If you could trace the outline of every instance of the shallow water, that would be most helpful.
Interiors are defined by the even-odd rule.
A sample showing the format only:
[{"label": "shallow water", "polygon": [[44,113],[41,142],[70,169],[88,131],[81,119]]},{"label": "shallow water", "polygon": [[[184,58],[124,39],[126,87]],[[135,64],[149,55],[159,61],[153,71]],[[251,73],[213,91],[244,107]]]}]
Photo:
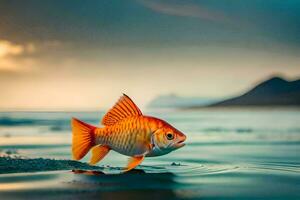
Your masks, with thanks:
[{"label": "shallow water", "polygon": [[[209,109],[196,111],[175,111],[153,112],[146,113],[166,120],[188,135],[187,145],[181,149],[164,156],[152,158],[147,158],[137,170],[127,174],[120,174],[121,167],[126,165],[127,157],[112,152],[98,165],[104,167],[96,170],[106,173],[106,175],[99,173],[92,175],[71,172],[72,168],[87,170],[83,165],[75,165],[59,160],[70,159],[70,117],[74,116],[93,124],[98,124],[104,113],[83,112],[77,113],[62,113],[54,112],[26,113],[22,112],[6,113],[0,113],[0,150],[2,154],[9,155],[10,162],[0,159],[0,197],[6,199],[73,199],[92,198],[111,199],[116,198],[129,199],[151,199],[155,198],[172,199],[300,199],[300,110],[222,109]],[[36,172],[29,172],[26,164],[33,158],[44,158],[34,160],[32,169]],[[53,162],[46,159],[53,158],[58,160]],[[83,160],[88,161],[89,155]],[[11,168],[12,162],[15,167]]]}]

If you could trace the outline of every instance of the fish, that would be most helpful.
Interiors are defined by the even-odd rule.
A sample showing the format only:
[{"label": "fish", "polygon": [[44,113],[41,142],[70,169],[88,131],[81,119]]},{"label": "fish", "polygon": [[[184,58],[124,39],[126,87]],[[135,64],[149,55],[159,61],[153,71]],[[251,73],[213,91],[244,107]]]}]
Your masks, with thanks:
[{"label": "fish", "polygon": [[94,165],[101,161],[111,150],[130,157],[127,165],[123,171],[126,172],[133,169],[143,162],[145,157],[152,157],[165,155],[184,146],[185,145],[186,135],[165,121],[161,119],[150,116],[143,115],[141,111],[131,99],[124,93],[117,102],[104,116],[101,121],[102,127],[98,127],[91,125],[76,118],[72,118],[71,122],[72,132],[72,151],[73,159],[80,160],[91,150],[92,155],[89,164]]}]

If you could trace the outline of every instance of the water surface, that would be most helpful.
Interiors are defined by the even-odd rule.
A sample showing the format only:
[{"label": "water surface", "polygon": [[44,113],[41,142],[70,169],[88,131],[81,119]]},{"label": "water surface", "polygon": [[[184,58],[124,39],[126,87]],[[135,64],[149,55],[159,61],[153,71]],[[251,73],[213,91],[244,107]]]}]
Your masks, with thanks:
[{"label": "water surface", "polygon": [[[91,170],[88,166],[80,163],[70,163],[70,117],[74,116],[95,125],[99,123],[104,113],[98,112],[7,112],[0,113],[0,152],[7,157],[0,159],[0,197],[6,199],[80,199],[84,198],[111,199],[115,198],[130,199],[151,199],[155,198],[170,199],[300,199],[300,110],[294,110],[226,109],[209,109],[196,111],[178,111],[150,112],[146,113],[166,120],[185,133],[188,137],[186,146],[165,156],[151,158],[147,158],[137,170],[127,174],[120,174],[121,170],[126,164],[128,157],[112,152],[99,164],[99,168],[92,169],[98,172],[93,174],[79,173],[73,173],[71,169]],[[83,161],[88,162],[89,154]]]}]

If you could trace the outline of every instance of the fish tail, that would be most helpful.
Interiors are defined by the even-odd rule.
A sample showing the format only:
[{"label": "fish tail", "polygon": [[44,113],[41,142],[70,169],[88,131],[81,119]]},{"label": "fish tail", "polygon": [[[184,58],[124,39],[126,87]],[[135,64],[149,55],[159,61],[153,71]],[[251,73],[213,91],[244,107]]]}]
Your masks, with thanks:
[{"label": "fish tail", "polygon": [[93,126],[79,120],[75,118],[72,118],[71,124],[72,128],[72,151],[73,157],[75,160],[79,160],[83,158],[89,151],[92,147],[96,145],[95,142],[95,131],[96,127]]}]

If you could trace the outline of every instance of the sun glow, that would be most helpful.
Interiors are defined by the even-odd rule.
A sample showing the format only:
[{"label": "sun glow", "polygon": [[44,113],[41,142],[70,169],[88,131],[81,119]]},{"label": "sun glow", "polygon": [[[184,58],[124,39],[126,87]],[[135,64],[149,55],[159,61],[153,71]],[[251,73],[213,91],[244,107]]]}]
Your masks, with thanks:
[{"label": "sun glow", "polygon": [[8,41],[4,40],[0,40],[0,58],[10,55],[19,55],[23,53],[25,49],[24,46],[16,44],[14,44]]},{"label": "sun glow", "polygon": [[24,44],[18,44],[5,40],[0,40],[0,70],[5,71],[14,71],[25,70],[29,68],[31,68],[33,61],[29,54],[33,54],[36,50],[36,46],[32,43]]}]

